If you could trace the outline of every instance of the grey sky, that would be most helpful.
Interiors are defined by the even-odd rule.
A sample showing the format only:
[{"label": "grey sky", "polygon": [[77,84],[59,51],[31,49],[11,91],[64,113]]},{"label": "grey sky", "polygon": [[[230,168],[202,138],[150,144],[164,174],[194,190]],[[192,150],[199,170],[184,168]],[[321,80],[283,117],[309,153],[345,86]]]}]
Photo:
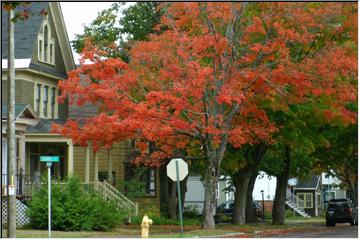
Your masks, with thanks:
[{"label": "grey sky", "polygon": [[[97,16],[100,11],[108,8],[115,2],[60,2],[66,27],[70,41],[74,39],[75,34],[79,34],[83,33],[83,26],[91,23]],[[73,51],[74,59],[76,64],[78,63],[79,55]],[[128,6],[133,3],[128,3],[124,6],[126,7]]]}]

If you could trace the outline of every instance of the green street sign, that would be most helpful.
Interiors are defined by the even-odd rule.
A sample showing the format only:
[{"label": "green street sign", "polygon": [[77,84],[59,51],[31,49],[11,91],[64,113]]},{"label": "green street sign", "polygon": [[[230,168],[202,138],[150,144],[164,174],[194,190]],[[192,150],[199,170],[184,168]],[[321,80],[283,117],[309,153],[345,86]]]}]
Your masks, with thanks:
[{"label": "green street sign", "polygon": [[59,156],[40,156],[40,161],[43,162],[59,162]]}]

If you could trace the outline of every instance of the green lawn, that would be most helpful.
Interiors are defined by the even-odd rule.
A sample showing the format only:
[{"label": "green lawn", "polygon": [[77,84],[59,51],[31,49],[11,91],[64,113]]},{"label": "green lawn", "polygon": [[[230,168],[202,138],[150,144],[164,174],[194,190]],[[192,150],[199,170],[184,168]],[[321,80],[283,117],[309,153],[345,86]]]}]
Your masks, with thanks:
[{"label": "green lawn", "polygon": [[[217,225],[216,229],[212,230],[203,230],[200,225],[189,226],[185,226],[183,237],[180,234],[180,227],[175,225],[153,225],[150,229],[150,237],[155,238],[169,238],[188,237],[186,238],[195,237],[215,237],[229,234],[229,235],[252,234],[262,231],[281,230],[289,229],[289,230],[309,228],[315,224],[324,224],[326,220],[322,217],[305,218],[299,217],[290,217],[285,220],[285,225],[279,225],[275,226],[271,224],[271,219],[267,219],[265,223],[249,224],[244,225],[222,224]],[[105,238],[140,238],[140,225],[129,225],[127,226],[122,226],[112,231],[108,232],[88,231],[74,232],[52,231],[52,237],[57,238],[98,238],[96,237]],[[19,238],[48,238],[48,230],[38,230],[18,229],[15,235]]]}]

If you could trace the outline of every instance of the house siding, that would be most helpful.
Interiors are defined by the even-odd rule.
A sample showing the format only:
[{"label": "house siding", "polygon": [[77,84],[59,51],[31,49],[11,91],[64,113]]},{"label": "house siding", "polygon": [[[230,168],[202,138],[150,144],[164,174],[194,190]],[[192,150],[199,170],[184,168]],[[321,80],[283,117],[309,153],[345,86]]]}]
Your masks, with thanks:
[{"label": "house siding", "polygon": [[[124,179],[124,165],[123,163],[129,155],[129,144],[126,142],[122,142],[114,145],[111,150],[112,163],[112,167],[115,174],[116,182],[115,180],[116,187],[120,187],[120,180]],[[74,149],[74,174],[78,175],[83,181],[85,178],[85,147],[75,146]],[[102,148],[98,154],[99,158],[99,162],[98,171],[103,171],[107,172],[108,168],[107,150]],[[94,155],[92,151],[90,154],[90,181],[94,181]]]},{"label": "house siding", "polygon": [[313,204],[313,208],[305,208],[304,211],[311,216],[315,216],[315,207],[318,207],[315,204],[315,197],[317,197],[316,195],[316,191],[314,190],[305,190],[298,189],[294,190],[296,196],[299,193],[312,193],[313,195],[312,200]]},{"label": "house siding", "polygon": [[98,114],[98,107],[91,104],[85,104],[81,106],[79,106],[75,104],[69,104],[68,111],[69,115],[67,116],[71,119],[73,119],[86,118],[94,116]]},{"label": "house siding", "polygon": [[51,30],[51,37],[55,39],[55,63],[54,65],[45,63],[38,60],[38,49],[37,36],[34,42],[33,53],[31,61],[31,68],[51,74],[59,77],[60,78],[66,78],[66,72],[65,65],[63,60],[59,43],[59,39],[57,38],[54,24],[51,12],[49,10],[49,14],[48,18],[49,26]]},{"label": "house siding", "polygon": [[[115,184],[116,188],[123,190],[123,182],[125,178],[125,166],[124,164],[128,159],[131,153],[131,144],[129,141],[125,141],[116,144],[112,147],[111,151],[112,163],[113,172],[115,172]],[[156,193],[155,197],[136,198],[134,202],[138,202],[141,207],[139,209],[140,213],[147,211],[151,208],[153,212],[159,213],[160,205],[160,187],[159,172],[160,171],[156,170]],[[80,177],[84,182],[85,178],[85,147],[75,146],[74,149],[74,174]],[[103,148],[99,152],[99,159],[98,172],[107,172],[108,168],[107,150]],[[90,152],[90,181],[94,181],[94,154]]]},{"label": "house siding", "polygon": [[[30,104],[33,108],[34,94],[34,83],[32,82],[27,81],[19,79],[16,79],[15,84],[15,103],[18,104]],[[7,80],[2,80],[2,102],[4,105],[7,101]]]},{"label": "house siding", "polygon": [[59,102],[58,107],[58,118],[60,119],[64,119],[68,118],[68,100],[65,100],[64,103],[60,104]]}]

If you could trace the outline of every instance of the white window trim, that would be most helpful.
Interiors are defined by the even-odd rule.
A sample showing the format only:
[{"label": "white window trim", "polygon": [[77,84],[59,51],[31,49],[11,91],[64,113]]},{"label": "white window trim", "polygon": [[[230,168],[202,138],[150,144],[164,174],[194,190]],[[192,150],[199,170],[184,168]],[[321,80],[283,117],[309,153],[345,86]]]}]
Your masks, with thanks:
[{"label": "white window trim", "polygon": [[[53,65],[55,65],[55,39],[51,37],[51,30],[50,25],[48,20],[48,16],[46,15],[41,26],[41,31],[39,31],[37,43],[38,45],[38,60],[45,63]],[[48,28],[48,43],[47,60],[49,61],[45,61],[44,56],[45,50],[44,31],[45,26],[49,27]],[[41,39],[42,43],[41,48],[42,49],[42,53],[41,54],[39,44]],[[52,52],[52,56],[50,54],[50,48],[51,44],[53,47]],[[50,55],[51,56],[51,60],[50,57]]]},{"label": "white window trim", "polygon": [[[37,89],[37,85],[40,85],[40,91],[39,110],[39,116],[40,118],[51,119],[57,119],[58,117],[58,98],[57,100],[58,94],[58,90],[57,86],[46,84],[39,82],[34,82],[34,107],[36,111],[36,105],[37,105],[36,101]],[[54,114],[54,118],[51,116],[53,116],[51,106],[51,89],[52,89],[55,88],[55,105],[54,109],[55,113]],[[44,91],[45,87],[48,87],[47,106],[47,116],[44,115],[44,105],[43,107],[44,101]]]},{"label": "white window trim", "polygon": [[[313,207],[313,193],[308,193],[302,192],[300,193],[295,194],[297,195],[297,197],[298,203],[296,203],[300,206],[299,202],[300,198],[300,197],[298,196],[303,195],[304,209],[312,209]],[[307,206],[306,201],[306,196],[309,195],[311,196],[311,202],[310,206]]]}]

